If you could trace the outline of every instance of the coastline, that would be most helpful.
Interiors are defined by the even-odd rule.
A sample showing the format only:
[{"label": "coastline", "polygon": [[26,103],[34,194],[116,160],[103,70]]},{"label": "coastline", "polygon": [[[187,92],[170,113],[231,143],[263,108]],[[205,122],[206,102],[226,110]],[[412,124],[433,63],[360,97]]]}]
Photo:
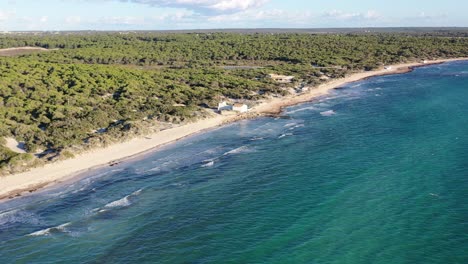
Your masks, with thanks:
[{"label": "coastline", "polygon": [[301,94],[278,98],[264,99],[248,113],[235,116],[225,116],[219,115],[162,131],[143,137],[135,138],[129,141],[112,145],[101,149],[97,149],[81,154],[74,158],[50,164],[22,173],[0,177],[0,201],[10,199],[70,180],[77,176],[97,168],[120,162],[189,136],[233,122],[243,119],[266,115],[278,114],[286,107],[310,101],[317,97],[324,95],[331,90],[338,88],[343,85],[377,76],[399,74],[410,72],[415,68],[453,61],[468,60],[468,58],[459,58],[455,59],[446,59],[430,61],[426,63],[409,63],[393,65],[391,69],[387,69],[355,73],[340,79],[336,79],[315,87],[310,87],[309,91]]}]

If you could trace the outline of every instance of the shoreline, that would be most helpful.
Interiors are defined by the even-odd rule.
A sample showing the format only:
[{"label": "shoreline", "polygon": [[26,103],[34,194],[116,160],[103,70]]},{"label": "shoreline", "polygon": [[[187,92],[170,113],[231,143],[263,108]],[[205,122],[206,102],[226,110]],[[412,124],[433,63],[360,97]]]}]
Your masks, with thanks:
[{"label": "shoreline", "polygon": [[354,73],[341,79],[335,79],[315,87],[309,87],[309,91],[295,95],[290,95],[280,98],[273,98],[260,100],[258,105],[254,106],[249,113],[232,116],[226,116],[218,115],[191,123],[165,130],[142,137],[138,137],[125,142],[114,144],[105,148],[96,149],[79,155],[74,158],[54,163],[49,163],[42,167],[34,168],[26,172],[0,177],[0,202],[31,193],[62,183],[69,182],[95,169],[113,165],[149,152],[192,135],[200,133],[234,122],[245,119],[278,114],[286,107],[308,102],[346,84],[368,79],[372,77],[407,73],[412,71],[416,68],[455,61],[468,60],[468,58],[454,58],[429,61],[425,63],[407,63],[392,65],[392,69],[386,69]]}]

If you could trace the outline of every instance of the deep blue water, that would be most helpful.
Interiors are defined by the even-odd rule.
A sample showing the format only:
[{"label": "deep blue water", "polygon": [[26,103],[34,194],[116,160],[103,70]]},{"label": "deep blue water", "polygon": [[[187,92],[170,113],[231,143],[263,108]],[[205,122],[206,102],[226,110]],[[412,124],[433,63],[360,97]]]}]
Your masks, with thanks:
[{"label": "deep blue water", "polygon": [[240,122],[185,139],[139,158],[116,166],[97,170],[78,182],[0,204],[0,263],[425,263],[468,263],[468,62],[456,62],[416,69],[413,73],[373,78],[350,84],[313,102],[289,108],[284,113],[288,118],[264,118]]}]

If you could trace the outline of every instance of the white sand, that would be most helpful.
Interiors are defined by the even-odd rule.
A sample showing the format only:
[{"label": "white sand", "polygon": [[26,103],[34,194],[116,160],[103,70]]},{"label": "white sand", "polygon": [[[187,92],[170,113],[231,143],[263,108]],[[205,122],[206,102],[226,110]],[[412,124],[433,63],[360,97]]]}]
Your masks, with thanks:
[{"label": "white sand", "polygon": [[[206,119],[193,123],[169,129],[141,138],[137,138],[127,142],[115,144],[108,147],[88,152],[71,159],[50,164],[23,173],[2,177],[0,179],[0,199],[14,196],[27,191],[31,191],[63,181],[77,174],[98,166],[106,165],[112,162],[136,155],[165,144],[172,142],[201,131],[219,126],[245,117],[247,116],[218,116]],[[426,64],[416,63],[393,65],[391,70],[381,70],[365,72],[353,74],[348,77],[331,81],[300,95],[281,98],[274,98],[263,102],[251,110],[252,114],[278,113],[283,107],[309,101],[314,98],[325,94],[332,89],[336,88],[345,84],[367,78],[372,76],[407,72],[409,67],[458,60],[462,60],[466,58],[448,60],[430,61]]]},{"label": "white sand", "polygon": [[6,139],[5,137],[6,142],[5,146],[11,150],[12,151],[18,153],[26,153],[26,151],[22,148],[22,144],[21,144],[15,139],[11,137],[7,137]]},{"label": "white sand", "polygon": [[27,46],[23,47],[18,47],[10,48],[0,49],[0,51],[10,51],[27,50],[36,50],[47,51],[48,49],[40,47],[32,47]]}]

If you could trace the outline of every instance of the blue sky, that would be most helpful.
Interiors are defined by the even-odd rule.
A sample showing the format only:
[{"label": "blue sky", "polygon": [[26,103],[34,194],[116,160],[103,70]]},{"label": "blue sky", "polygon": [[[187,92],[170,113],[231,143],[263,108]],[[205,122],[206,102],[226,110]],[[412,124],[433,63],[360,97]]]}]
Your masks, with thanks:
[{"label": "blue sky", "polygon": [[0,31],[27,30],[151,30],[178,29],[229,28],[306,28],[329,27],[385,27],[408,26],[468,26],[468,16],[464,15],[468,7],[468,1],[456,0],[437,1],[433,0],[394,0],[390,1],[374,0],[264,0],[49,0],[0,0]]}]

